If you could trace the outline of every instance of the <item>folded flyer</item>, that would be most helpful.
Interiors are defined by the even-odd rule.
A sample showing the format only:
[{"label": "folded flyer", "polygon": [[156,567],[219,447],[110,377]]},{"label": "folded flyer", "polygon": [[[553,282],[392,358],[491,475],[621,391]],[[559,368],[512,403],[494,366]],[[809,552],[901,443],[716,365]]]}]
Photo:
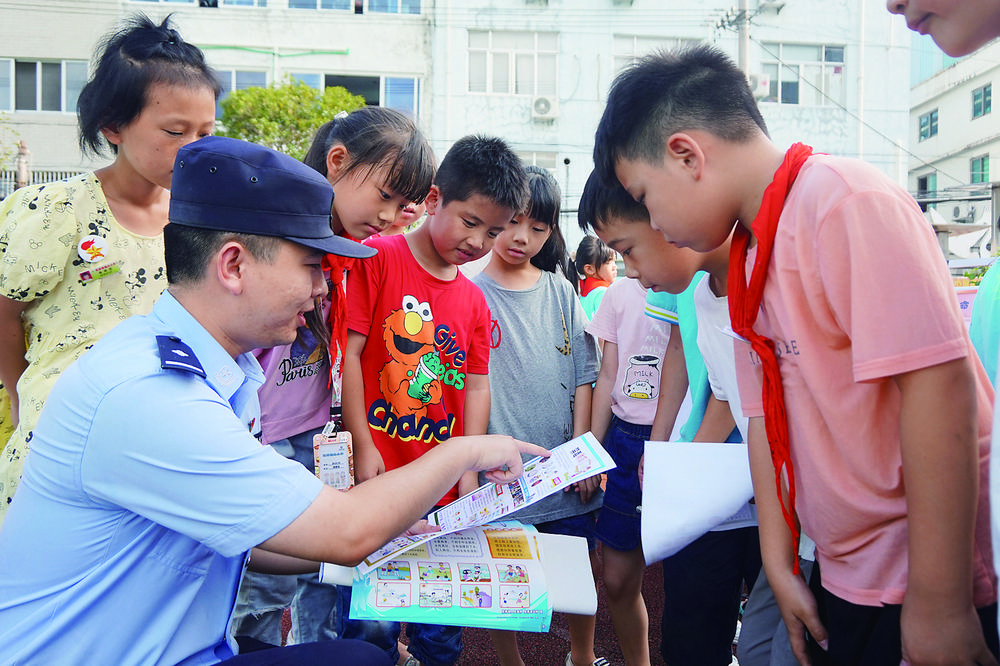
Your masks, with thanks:
[{"label": "folded flyer", "polygon": [[552,611],[548,596],[535,528],[512,521],[487,524],[448,534],[400,553],[366,574],[355,569],[349,617],[353,619],[389,621],[408,621],[457,626],[471,626],[519,631],[548,632]]},{"label": "folded flyer", "polygon": [[616,467],[613,459],[590,432],[554,448],[548,458],[537,457],[525,462],[523,474],[509,484],[488,483],[427,516],[429,525],[440,527],[440,531],[426,534],[397,537],[364,559],[358,567],[361,574],[366,574],[394,556],[423,543],[460,530],[499,520],[513,512],[536,502],[576,482]]}]

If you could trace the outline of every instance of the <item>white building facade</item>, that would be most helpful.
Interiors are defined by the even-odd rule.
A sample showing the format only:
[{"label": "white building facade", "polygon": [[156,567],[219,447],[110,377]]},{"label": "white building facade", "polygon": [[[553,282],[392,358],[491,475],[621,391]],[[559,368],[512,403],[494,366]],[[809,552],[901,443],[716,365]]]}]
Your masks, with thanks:
[{"label": "white building facade", "polygon": [[992,156],[1000,154],[1000,117],[992,112],[992,81],[1000,79],[1000,43],[994,43],[963,59],[945,64],[942,69],[920,81],[911,90],[911,109],[909,122],[910,148],[908,188],[926,208],[934,209],[936,213],[930,213],[950,257],[971,258],[988,257],[995,248],[991,208],[995,203],[992,181],[996,180],[996,165],[992,163]]},{"label": "white building facade", "polygon": [[773,139],[783,147],[801,139],[819,151],[866,158],[901,183],[906,182],[909,46],[902,21],[892,20],[881,2],[859,0],[683,0],[667,3],[653,0],[77,0],[11,1],[0,4],[0,119],[30,146],[34,170],[92,168],[76,148],[75,100],[96,41],[130,13],[141,10],[157,20],[170,12],[185,39],[201,47],[228,89],[270,83],[289,75],[315,86],[343,85],[372,103],[391,106],[413,114],[441,157],[453,141],[471,132],[503,136],[528,161],[551,169],[563,188],[569,217],[590,171],[593,135],[613,78],[622,67],[645,53],[694,41],[711,41],[741,61],[756,87]]}]

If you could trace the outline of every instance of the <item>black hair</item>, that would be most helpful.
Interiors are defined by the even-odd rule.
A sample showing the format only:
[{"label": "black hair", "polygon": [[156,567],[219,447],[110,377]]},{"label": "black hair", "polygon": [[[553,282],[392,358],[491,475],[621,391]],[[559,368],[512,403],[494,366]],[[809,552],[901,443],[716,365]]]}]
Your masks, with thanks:
[{"label": "black hair", "polygon": [[197,283],[202,279],[213,256],[226,242],[235,241],[243,245],[255,259],[271,264],[275,259],[282,239],[274,236],[235,233],[226,231],[218,231],[172,223],[168,223],[163,230],[164,254],[167,279],[169,285],[180,285]]},{"label": "black hair", "polygon": [[599,238],[593,235],[585,235],[578,245],[574,262],[574,266],[580,279],[586,277],[584,270],[584,266],[589,264],[597,268],[599,268],[610,261],[614,258],[614,251]]},{"label": "black hair", "polygon": [[655,163],[662,159],[667,138],[677,132],[697,129],[709,132],[727,141],[745,143],[760,131],[767,135],[767,129],[744,74],[732,60],[718,48],[705,43],[675,51],[663,51],[644,57],[620,73],[613,82],[605,110],[595,135],[594,164],[603,183],[616,183],[615,166],[620,159]]},{"label": "black hair", "polygon": [[[105,128],[119,129],[127,126],[139,116],[148,102],[149,89],[154,84],[209,88],[217,100],[222,90],[215,72],[208,66],[201,49],[185,41],[171,25],[169,14],[158,26],[144,14],[137,14],[126,20],[122,27],[102,40],[95,55],[93,74],[81,91],[77,103],[79,145],[85,154],[102,155],[107,145],[101,130]],[[111,151],[117,155],[117,146],[111,144]]]},{"label": "black hair", "polygon": [[[611,185],[603,183],[596,170],[591,173],[586,182],[578,206],[578,224],[582,230],[587,231],[591,228],[598,230],[615,220],[623,220],[631,222],[649,222],[649,213],[644,205],[635,201],[616,179]],[[583,264],[577,263],[578,270]]]},{"label": "black hair", "polygon": [[453,144],[439,165],[434,181],[440,191],[440,205],[444,206],[453,201],[465,201],[475,194],[480,194],[500,206],[514,209],[517,214],[526,208],[529,198],[527,173],[520,159],[502,138],[469,135],[460,139]]},{"label": "black hair", "polygon": [[429,191],[435,173],[435,161],[432,149],[423,134],[409,118],[400,112],[384,107],[363,107],[348,114],[339,115],[318,129],[303,162],[327,177],[327,156],[331,148],[338,143],[346,148],[349,160],[340,177],[364,167],[367,171],[366,177],[373,171],[382,167],[387,167],[387,186],[406,199],[418,203],[422,202]]},{"label": "black hair", "polygon": [[550,272],[561,272],[571,283],[576,284],[575,273],[566,251],[566,245],[559,224],[561,191],[557,182],[548,170],[530,164],[526,169],[530,194],[530,198],[525,215],[529,218],[544,224],[549,227],[551,231],[548,238],[539,251],[530,259],[530,263],[537,268]]}]

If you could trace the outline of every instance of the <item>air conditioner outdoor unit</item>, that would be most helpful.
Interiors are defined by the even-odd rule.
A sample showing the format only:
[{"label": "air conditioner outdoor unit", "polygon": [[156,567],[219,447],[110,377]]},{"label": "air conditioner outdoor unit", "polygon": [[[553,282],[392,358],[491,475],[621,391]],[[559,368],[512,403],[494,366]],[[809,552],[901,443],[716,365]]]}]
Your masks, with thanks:
[{"label": "air conditioner outdoor unit", "polygon": [[951,212],[953,220],[971,222],[975,221],[977,211],[973,203],[960,203],[954,205]]},{"label": "air conditioner outdoor unit", "polygon": [[533,99],[531,109],[533,119],[538,120],[552,120],[558,117],[559,113],[558,101],[556,98],[547,96],[538,96]]},{"label": "air conditioner outdoor unit", "polygon": [[762,99],[766,97],[770,94],[770,79],[769,75],[763,74],[751,74],[748,78],[749,85],[752,93],[756,99]]}]

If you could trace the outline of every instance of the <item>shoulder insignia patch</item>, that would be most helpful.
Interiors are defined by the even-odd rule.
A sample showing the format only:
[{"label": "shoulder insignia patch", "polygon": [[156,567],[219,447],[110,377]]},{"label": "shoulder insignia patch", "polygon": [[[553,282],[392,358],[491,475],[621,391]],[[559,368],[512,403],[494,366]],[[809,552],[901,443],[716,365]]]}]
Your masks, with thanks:
[{"label": "shoulder insignia patch", "polygon": [[189,372],[205,378],[206,374],[200,363],[189,346],[184,343],[176,336],[161,335],[156,337],[161,363],[161,368]]}]

